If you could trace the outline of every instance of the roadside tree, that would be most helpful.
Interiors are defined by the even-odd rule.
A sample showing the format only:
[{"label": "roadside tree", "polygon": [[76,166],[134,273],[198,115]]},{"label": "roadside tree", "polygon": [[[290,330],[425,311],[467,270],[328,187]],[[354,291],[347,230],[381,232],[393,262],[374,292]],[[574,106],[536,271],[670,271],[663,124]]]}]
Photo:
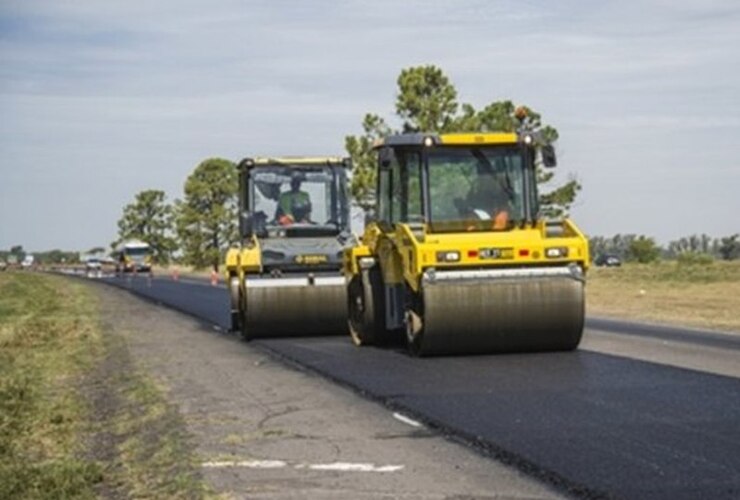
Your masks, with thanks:
[{"label": "roadside tree", "polygon": [[642,263],[649,263],[657,260],[660,255],[660,249],[652,238],[641,235],[631,241],[629,245],[628,259]]},{"label": "roadside tree", "polygon": [[718,252],[723,260],[734,260],[740,258],[740,234],[735,234],[730,236],[721,238],[718,247]]},{"label": "roadside tree", "polygon": [[26,253],[22,245],[15,245],[10,248],[9,255],[14,256],[14,257],[18,263],[22,262],[25,257]]},{"label": "roadside tree", "polygon": [[185,182],[184,191],[184,200],[176,202],[176,227],[184,262],[198,268],[210,266],[217,272],[223,255],[229,246],[238,240],[237,223],[237,204],[238,179],[236,165],[229,160],[218,158],[209,158],[199,164]]},{"label": "roadside tree", "polygon": [[167,264],[177,247],[174,237],[174,214],[172,205],[166,202],[166,197],[164,192],[160,190],[146,190],[138,193],[133,203],[126,205],[123,210],[123,214],[118,223],[119,230],[118,240],[110,246],[115,247],[123,241],[137,239],[150,244],[155,261],[161,264]]},{"label": "roadside tree", "polygon": [[[519,128],[541,131],[548,142],[555,142],[558,137],[557,129],[542,123],[540,114],[525,106],[515,106],[511,100],[494,101],[478,111],[468,103],[458,104],[456,88],[441,69],[432,65],[405,68],[397,79],[398,93],[396,99],[395,118],[401,122],[400,130],[407,132],[429,132],[436,133],[463,132],[515,131]],[[372,146],[376,138],[395,132],[382,117],[375,114],[366,114],[362,123],[363,135],[345,137],[346,149],[352,158],[354,166],[351,190],[355,201],[365,210],[375,205],[372,196],[375,185],[375,176]],[[572,176],[565,184],[548,190],[543,189],[540,198],[543,214],[550,216],[561,216],[567,214],[581,188],[580,183]],[[542,187],[553,181],[553,173],[538,169],[538,184]]]}]

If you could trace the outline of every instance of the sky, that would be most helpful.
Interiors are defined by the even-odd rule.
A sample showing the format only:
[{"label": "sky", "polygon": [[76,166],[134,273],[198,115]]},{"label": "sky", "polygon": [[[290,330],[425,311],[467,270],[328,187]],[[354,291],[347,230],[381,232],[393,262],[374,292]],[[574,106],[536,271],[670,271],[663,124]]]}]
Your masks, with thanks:
[{"label": "sky", "polygon": [[306,1],[152,0],[0,0],[0,250],[21,243],[26,250],[83,250],[113,242],[123,207],[142,189],[164,189],[170,201],[181,197],[185,178],[204,158],[223,157],[236,161],[247,156],[344,154],[344,136],[360,133],[362,116],[369,111],[393,118],[397,75],[406,67],[431,63],[442,68],[457,88],[459,101],[479,107],[504,98],[533,108],[560,131],[558,178],[574,176],[584,185],[570,215],[588,235],[647,234],[662,244],[697,232],[721,237],[740,231],[740,4],[736,1],[588,1],[386,0]]}]

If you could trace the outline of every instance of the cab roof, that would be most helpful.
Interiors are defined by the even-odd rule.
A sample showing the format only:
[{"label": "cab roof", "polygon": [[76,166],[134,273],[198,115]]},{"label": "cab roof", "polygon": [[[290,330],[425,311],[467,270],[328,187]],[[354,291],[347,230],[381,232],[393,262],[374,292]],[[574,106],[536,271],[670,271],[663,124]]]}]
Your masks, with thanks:
[{"label": "cab roof", "polygon": [[245,158],[238,164],[242,168],[251,168],[259,166],[263,166],[274,165],[286,167],[319,166],[329,165],[334,166],[342,166],[347,168],[351,168],[351,164],[350,159],[337,156],[328,156],[324,157],[318,156],[283,156],[279,157],[265,157]]},{"label": "cab roof", "polygon": [[495,132],[491,133],[451,133],[447,134],[425,133],[408,133],[391,135],[377,140],[374,144],[374,148],[379,148],[385,146],[398,146],[449,145],[495,145],[518,144],[520,136],[516,133],[500,132]]}]

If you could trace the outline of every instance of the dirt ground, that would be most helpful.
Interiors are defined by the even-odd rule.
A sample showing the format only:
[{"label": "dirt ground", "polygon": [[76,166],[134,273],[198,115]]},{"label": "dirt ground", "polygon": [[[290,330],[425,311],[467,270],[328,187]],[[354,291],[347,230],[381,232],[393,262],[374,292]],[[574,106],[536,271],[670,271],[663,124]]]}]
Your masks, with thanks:
[{"label": "dirt ground", "polygon": [[[163,443],[188,459],[169,474],[189,481],[202,480],[207,484],[204,492],[193,490],[193,496],[214,496],[221,498],[280,499],[376,499],[381,498],[422,499],[558,498],[558,494],[512,469],[480,455],[351,392],[317,376],[285,365],[228,334],[217,332],[191,318],[153,305],[117,289],[95,284],[106,331],[114,353],[103,368],[117,373],[144,372],[164,394],[167,404],[153,414],[151,429],[138,429],[140,435],[169,433],[172,437]],[[116,403],[114,398],[93,394],[101,411]],[[107,497],[129,496],[116,490],[100,492]],[[99,437],[98,455],[105,457],[106,442]],[[142,442],[143,453],[152,453]]]}]

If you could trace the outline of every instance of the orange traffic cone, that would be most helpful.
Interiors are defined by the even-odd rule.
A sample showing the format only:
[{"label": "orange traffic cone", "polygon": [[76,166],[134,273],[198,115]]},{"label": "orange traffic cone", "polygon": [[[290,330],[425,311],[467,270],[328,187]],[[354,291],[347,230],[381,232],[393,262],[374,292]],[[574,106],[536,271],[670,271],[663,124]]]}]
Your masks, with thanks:
[{"label": "orange traffic cone", "polygon": [[211,274],[211,285],[213,286],[217,286],[218,282],[218,275],[216,271],[214,269]]},{"label": "orange traffic cone", "polygon": [[179,271],[178,269],[174,269],[172,275],[173,282],[174,281],[178,281],[179,279]]}]

